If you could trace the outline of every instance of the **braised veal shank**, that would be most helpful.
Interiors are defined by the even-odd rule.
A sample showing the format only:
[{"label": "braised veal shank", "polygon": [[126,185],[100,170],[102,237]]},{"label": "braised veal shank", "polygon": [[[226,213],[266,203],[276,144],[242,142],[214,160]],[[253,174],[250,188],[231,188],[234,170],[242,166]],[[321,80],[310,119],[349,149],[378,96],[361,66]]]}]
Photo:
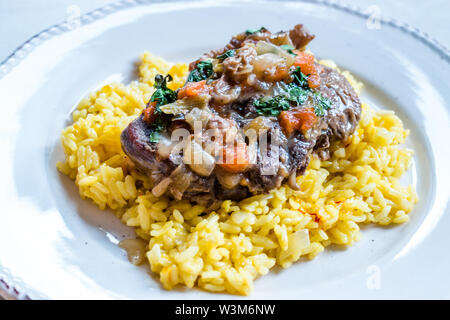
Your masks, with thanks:
[{"label": "braised veal shank", "polygon": [[[361,107],[359,98],[347,80],[337,71],[317,63],[312,55],[304,50],[313,37],[303,25],[298,25],[288,32],[271,33],[264,28],[249,30],[236,36],[222,49],[208,52],[190,65],[190,74],[184,87],[175,92],[167,88],[165,82],[171,78],[157,78],[157,90],[145,111],[122,132],[121,139],[123,150],[139,170],[149,175],[154,183],[153,193],[158,196],[167,194],[177,199],[186,199],[209,205],[220,199],[240,200],[253,194],[264,193],[286,182],[293,188],[298,188],[295,178],[305,172],[311,153],[315,153],[323,159],[328,158],[330,142],[336,139],[345,139],[354,132],[360,118]],[[263,135],[268,141],[265,153],[261,151],[259,142],[252,144],[246,135],[249,129],[255,129],[259,138]],[[179,150],[180,143],[170,140],[177,129],[183,129],[187,134],[183,150]],[[198,139],[194,137],[195,122],[199,123],[202,136]],[[192,162],[192,154],[203,160],[198,164]],[[250,153],[251,145],[256,148]]]}]

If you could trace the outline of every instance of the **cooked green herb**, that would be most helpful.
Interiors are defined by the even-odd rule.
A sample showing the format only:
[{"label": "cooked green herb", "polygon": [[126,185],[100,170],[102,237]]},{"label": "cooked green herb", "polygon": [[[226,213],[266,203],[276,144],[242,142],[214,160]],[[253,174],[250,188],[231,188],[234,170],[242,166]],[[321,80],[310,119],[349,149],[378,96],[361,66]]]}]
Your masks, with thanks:
[{"label": "cooked green herb", "polygon": [[[315,114],[318,116],[324,116],[325,114],[325,110],[327,110],[332,107],[331,106],[331,101],[328,99],[322,96],[323,95],[319,92],[314,92],[314,93],[316,104],[314,108]],[[305,90],[312,91],[308,84],[308,76],[305,75],[301,72],[300,67],[297,67],[293,74],[294,80],[293,82],[295,83]]]},{"label": "cooked green herb", "polygon": [[300,87],[306,90],[310,90],[308,83],[308,77],[304,74],[301,71],[300,67],[298,66],[297,66],[292,75],[293,75],[294,80],[293,82]]},{"label": "cooked green herb", "polygon": [[270,98],[263,98],[259,99],[254,102],[254,106],[256,107],[258,114],[266,116],[278,116],[281,111],[290,110],[290,103],[286,96],[282,95],[278,95]]},{"label": "cooked green herb", "polygon": [[325,116],[325,110],[328,110],[331,106],[331,101],[321,95],[321,93],[312,91],[308,84],[308,77],[300,71],[300,67],[297,67],[292,74],[294,79],[292,82],[286,85],[282,93],[272,97],[265,97],[254,101],[254,105],[258,114],[266,116],[278,116],[283,111],[289,110],[292,102],[299,106],[304,104],[310,95],[313,94],[315,103],[314,111],[317,116]]},{"label": "cooked green herb", "polygon": [[155,143],[159,142],[160,138],[160,136],[159,132],[155,131],[151,132],[153,133],[150,133],[149,137],[149,141],[153,143]]},{"label": "cooked green herb", "polygon": [[257,29],[248,29],[245,31],[246,35],[250,35],[253,34],[266,30],[265,27],[261,27]]},{"label": "cooked green herb", "polygon": [[292,51],[295,49],[293,46],[289,45],[281,45],[280,48],[286,51],[292,55],[297,56],[297,54]]},{"label": "cooked green herb", "polygon": [[318,92],[315,92],[314,94],[317,103],[314,108],[314,111],[317,116],[324,116],[325,114],[325,110],[327,110],[331,108],[331,101],[328,99],[322,96],[322,94]]},{"label": "cooked green herb", "polygon": [[235,50],[229,50],[224,53],[216,57],[218,59],[222,61],[229,57],[231,57],[235,55]]},{"label": "cooked green herb", "polygon": [[167,88],[167,82],[173,81],[171,75],[163,76],[159,74],[155,76],[155,82],[154,86],[156,89],[151,97],[150,101],[152,102],[157,101],[156,108],[155,112],[160,112],[159,106],[174,102],[177,98],[177,93],[173,90]]},{"label": "cooked green herb", "polygon": [[288,84],[283,93],[269,98],[265,97],[257,100],[254,103],[258,114],[266,116],[278,116],[281,111],[285,111],[290,109],[292,102],[299,106],[305,102],[308,96],[309,92],[299,87],[294,84]]},{"label": "cooked green herb", "polygon": [[288,99],[293,102],[294,102],[299,106],[303,104],[306,101],[309,94],[309,91],[291,84],[292,85],[289,85],[287,89]]},{"label": "cooked green herb", "polygon": [[212,62],[209,58],[208,60],[205,60],[198,62],[195,69],[191,71],[188,77],[187,82],[197,82],[208,79],[208,78],[212,76],[214,72]]},{"label": "cooked green herb", "polygon": [[153,130],[150,134],[149,137],[150,142],[157,143],[160,139],[160,134],[163,130],[168,124],[169,120],[166,116],[166,115],[163,114],[157,117],[155,121],[151,126]]},{"label": "cooked green herb", "polygon": [[169,116],[161,112],[159,107],[166,104],[174,102],[177,98],[177,92],[166,87],[168,82],[172,81],[172,77],[169,75],[163,76],[159,74],[155,76],[155,82],[154,87],[156,88],[155,92],[151,96],[150,102],[156,102],[155,111],[156,117],[155,121],[151,125],[152,131],[149,136],[149,141],[155,143],[159,141],[160,137],[160,133],[168,124],[170,120]]},{"label": "cooked green herb", "polygon": [[150,133],[149,138],[150,142],[157,143],[160,139],[160,133],[169,125],[171,120],[171,116],[168,115],[163,113],[160,113],[152,124],[151,127],[153,131]]}]

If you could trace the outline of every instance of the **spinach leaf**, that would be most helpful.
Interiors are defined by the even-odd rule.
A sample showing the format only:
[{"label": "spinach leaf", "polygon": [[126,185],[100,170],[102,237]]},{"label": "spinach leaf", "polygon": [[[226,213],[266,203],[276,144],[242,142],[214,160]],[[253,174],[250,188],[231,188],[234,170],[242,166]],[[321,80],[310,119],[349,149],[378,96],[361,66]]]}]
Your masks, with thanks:
[{"label": "spinach leaf", "polygon": [[167,87],[167,82],[173,81],[171,75],[163,76],[159,74],[155,76],[155,82],[154,87],[156,88],[155,92],[151,96],[150,102],[157,101],[156,107],[156,111],[160,113],[159,106],[174,102],[177,98],[177,92],[168,88]]},{"label": "spinach leaf", "polygon": [[308,86],[308,77],[300,71],[300,67],[297,67],[292,74],[294,80],[285,86],[282,93],[272,97],[264,97],[254,101],[254,105],[258,114],[266,116],[278,116],[283,111],[289,110],[291,106],[291,103],[295,103],[297,107],[305,103],[308,98],[308,96],[313,95],[315,104],[314,111],[317,116],[324,116],[326,112],[325,111],[331,108],[331,101],[328,99],[322,96],[320,92],[315,92]]},{"label": "spinach leaf", "polygon": [[309,78],[304,74],[301,71],[300,67],[298,65],[292,74],[294,79],[293,83],[294,83],[305,90],[310,90],[307,79]]},{"label": "spinach leaf", "polygon": [[216,58],[222,61],[229,57],[231,57],[235,55],[235,50],[229,50],[227,51],[221,55],[218,55]]},{"label": "spinach leaf", "polygon": [[170,121],[170,117],[162,112],[159,107],[166,104],[174,102],[177,98],[177,92],[168,88],[167,87],[167,82],[172,81],[172,77],[169,75],[163,76],[159,74],[155,76],[155,82],[154,87],[156,88],[155,92],[151,96],[150,102],[156,102],[155,111],[156,117],[155,121],[151,125],[152,131],[149,136],[149,140],[154,143],[158,142],[160,138],[160,132],[168,125]]},{"label": "spinach leaf", "polygon": [[281,45],[280,48],[286,51],[292,55],[297,56],[297,54],[292,51],[295,49],[293,46],[289,45]]},{"label": "spinach leaf", "polygon": [[[314,95],[316,104],[314,108],[315,114],[318,116],[324,116],[325,114],[325,110],[327,110],[331,108],[331,101],[328,99],[322,96],[323,95],[319,92],[314,92]],[[312,92],[312,88],[309,88],[308,81],[308,76],[305,75],[301,72],[300,67],[296,67],[295,71],[293,73],[294,80],[293,82],[303,89]]]},{"label": "spinach leaf", "polygon": [[191,71],[188,77],[187,82],[197,82],[208,79],[208,78],[212,76],[214,72],[213,69],[212,61],[209,59],[198,62],[195,69]]}]

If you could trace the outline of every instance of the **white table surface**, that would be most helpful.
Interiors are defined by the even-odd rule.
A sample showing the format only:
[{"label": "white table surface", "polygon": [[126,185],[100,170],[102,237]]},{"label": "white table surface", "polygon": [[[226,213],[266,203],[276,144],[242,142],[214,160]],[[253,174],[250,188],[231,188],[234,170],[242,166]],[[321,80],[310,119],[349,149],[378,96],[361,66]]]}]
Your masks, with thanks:
[{"label": "white table surface", "polygon": [[[40,31],[52,25],[66,20],[78,10],[82,14],[94,10],[111,2],[110,0],[0,0],[0,62],[5,59],[21,44]],[[354,5],[364,9],[376,7],[380,12],[382,16],[391,17],[407,23],[426,32],[439,41],[448,48],[450,48],[450,0],[399,0],[395,1],[389,0],[340,0],[340,2]]]},{"label": "white table surface", "polygon": [[[112,0],[0,0],[0,61],[4,60],[13,50],[35,34],[51,25],[61,22],[69,18],[74,6],[78,7],[81,14],[88,12],[105,5]],[[448,48],[450,48],[450,0],[430,0],[426,1],[420,0],[339,0],[343,3],[350,3],[364,9],[375,5],[380,9],[381,15],[398,19],[419,28],[438,40]]]}]

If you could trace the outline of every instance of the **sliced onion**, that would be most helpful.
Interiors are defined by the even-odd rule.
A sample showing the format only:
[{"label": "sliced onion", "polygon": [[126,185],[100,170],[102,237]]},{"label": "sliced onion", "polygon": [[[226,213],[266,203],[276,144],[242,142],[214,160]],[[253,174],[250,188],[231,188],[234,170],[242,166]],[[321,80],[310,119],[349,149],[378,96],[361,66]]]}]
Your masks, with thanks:
[{"label": "sliced onion", "polygon": [[288,185],[289,185],[291,189],[296,190],[300,190],[300,188],[298,184],[297,183],[296,179],[297,177],[296,172],[295,170],[291,172],[289,177],[288,180]]},{"label": "sliced onion", "polygon": [[299,230],[292,234],[288,237],[289,249],[293,251],[293,253],[300,255],[302,251],[309,247],[310,243],[309,232],[307,229],[301,229],[303,230]]},{"label": "sliced onion", "polygon": [[202,109],[207,107],[210,97],[209,95],[197,95],[199,96],[186,98],[176,100],[175,102],[160,106],[160,108],[163,113],[175,115],[180,114],[186,114],[194,108],[198,108]]},{"label": "sliced onion", "polygon": [[159,197],[163,195],[167,190],[172,181],[173,180],[169,177],[165,178],[161,181],[152,189],[152,193],[155,197]]},{"label": "sliced onion", "polygon": [[292,42],[288,33],[289,32],[277,32],[279,33],[275,33],[270,36],[269,41],[275,45],[279,46],[284,45],[288,45],[294,47],[295,47]]},{"label": "sliced onion", "polygon": [[250,129],[256,130],[255,131],[258,136],[265,132],[274,127],[274,123],[270,118],[266,117],[259,116],[254,119],[250,122],[244,127],[244,132]]},{"label": "sliced onion", "polygon": [[279,258],[282,262],[288,258],[293,262],[299,259],[300,257],[310,245],[309,231],[306,229],[296,231],[288,236],[288,246],[287,250],[282,250],[279,255]]},{"label": "sliced onion", "polygon": [[188,170],[187,170],[186,166],[182,163],[171,173],[170,177],[172,181],[171,185],[170,186],[170,190],[175,199],[180,200],[182,199],[183,194],[190,185],[192,180],[192,172]]},{"label": "sliced onion", "polygon": [[293,65],[293,64],[295,60],[294,56],[277,46],[273,44],[269,43],[265,41],[258,41],[256,45],[256,50],[259,56],[260,55],[271,53],[277,55],[284,58],[286,62],[286,64],[288,68]]},{"label": "sliced onion", "polygon": [[217,178],[218,180],[224,188],[228,189],[232,189],[236,187],[240,182],[242,179],[242,175],[240,174],[234,174],[222,171],[218,172],[217,173]]},{"label": "sliced onion", "polygon": [[185,121],[190,124],[193,129],[196,121],[200,121],[202,125],[204,127],[211,117],[211,110],[207,107],[206,107],[201,109],[199,108],[194,108],[189,112],[185,115]]},{"label": "sliced onion", "polygon": [[193,140],[189,141],[184,150],[184,156],[183,160],[185,164],[189,165],[192,171],[202,176],[209,176],[214,169],[215,165],[215,159],[210,154],[203,150],[202,146]]},{"label": "sliced onion", "polygon": [[260,77],[261,79],[261,75],[265,73],[268,69],[276,70],[276,66],[285,64],[285,59],[273,53],[264,53],[266,54],[259,55],[254,59],[252,63],[254,68],[254,73]]},{"label": "sliced onion", "polygon": [[288,250],[292,252],[289,252],[294,256],[294,260],[297,260],[305,249],[309,247],[310,243],[309,233],[307,229],[301,229],[303,230],[299,230],[292,234],[288,236],[288,246],[289,246]]}]

